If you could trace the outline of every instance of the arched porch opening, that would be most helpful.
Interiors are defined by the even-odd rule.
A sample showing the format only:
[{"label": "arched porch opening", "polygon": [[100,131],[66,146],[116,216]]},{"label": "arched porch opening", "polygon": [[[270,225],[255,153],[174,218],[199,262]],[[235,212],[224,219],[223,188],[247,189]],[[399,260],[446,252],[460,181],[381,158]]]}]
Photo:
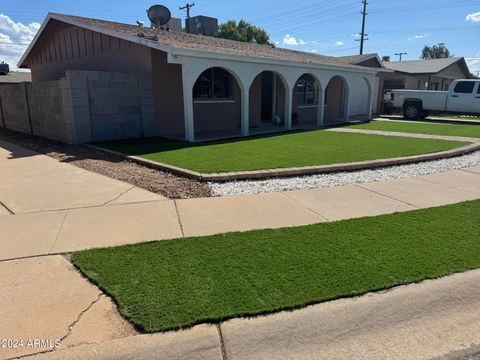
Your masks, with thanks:
[{"label": "arched porch opening", "polygon": [[271,71],[263,71],[254,78],[249,90],[249,126],[252,133],[258,133],[272,131],[276,129],[280,130],[284,129],[285,120],[286,82],[279,73]]},{"label": "arched porch opening", "polygon": [[292,106],[292,127],[296,127],[303,128],[316,126],[319,122],[319,118],[320,104],[322,104],[322,91],[320,82],[317,77],[309,73],[305,73],[299,77],[293,89]]},{"label": "arched porch opening", "polygon": [[230,70],[219,67],[212,67],[203,71],[197,79],[193,87],[193,111],[195,139],[202,140],[233,136],[239,136],[241,132],[241,89],[238,81],[236,77]]},{"label": "arched porch opening", "polygon": [[326,88],[325,95],[324,125],[342,124],[349,121],[348,116],[348,103],[349,89],[346,80],[341,76],[334,76],[329,82]]}]

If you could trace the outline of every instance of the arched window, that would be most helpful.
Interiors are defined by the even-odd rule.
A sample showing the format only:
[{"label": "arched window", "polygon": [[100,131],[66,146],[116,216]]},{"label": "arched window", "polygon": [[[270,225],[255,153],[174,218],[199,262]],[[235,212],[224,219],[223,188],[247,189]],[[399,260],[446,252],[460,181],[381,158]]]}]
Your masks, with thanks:
[{"label": "arched window", "polygon": [[212,100],[221,99],[231,99],[231,74],[227,71],[221,68],[214,67],[206,70],[199,76],[193,88],[193,95],[194,99]]},{"label": "arched window", "polygon": [[297,99],[297,103],[299,106],[312,105],[318,105],[318,91],[315,78],[309,74],[304,74],[299,79],[296,84]]}]

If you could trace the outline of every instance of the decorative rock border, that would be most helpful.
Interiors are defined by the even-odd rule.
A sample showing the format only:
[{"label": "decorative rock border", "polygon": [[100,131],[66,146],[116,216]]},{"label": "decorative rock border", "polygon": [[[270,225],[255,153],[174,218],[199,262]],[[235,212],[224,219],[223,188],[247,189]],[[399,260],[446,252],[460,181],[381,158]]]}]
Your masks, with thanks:
[{"label": "decorative rock border", "polygon": [[454,149],[438,152],[404,157],[347,163],[327,165],[285,168],[262,170],[219,173],[201,173],[167,164],[161,163],[135,156],[130,156],[114,151],[106,149],[93,145],[86,145],[92,148],[119,156],[121,156],[129,160],[147,167],[176,174],[201,181],[210,182],[217,182],[237,180],[251,180],[266,179],[280,177],[286,177],[312,175],[327,173],[373,169],[390,166],[421,162],[454,157],[471,153],[480,149],[480,140],[478,142]]}]

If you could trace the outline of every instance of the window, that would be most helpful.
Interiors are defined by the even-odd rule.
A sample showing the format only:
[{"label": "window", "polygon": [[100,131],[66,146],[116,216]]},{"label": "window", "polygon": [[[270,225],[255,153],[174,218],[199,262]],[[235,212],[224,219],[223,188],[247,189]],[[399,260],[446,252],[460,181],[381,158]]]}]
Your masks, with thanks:
[{"label": "window", "polygon": [[301,76],[296,85],[297,96],[298,104],[299,106],[312,105],[317,105],[318,103],[317,91],[315,78],[312,75],[306,74]]},{"label": "window", "polygon": [[469,81],[460,81],[462,82],[458,82],[455,87],[454,92],[457,93],[471,94],[473,91],[475,84],[475,82]]},{"label": "window", "polygon": [[230,99],[231,87],[231,75],[227,71],[220,68],[210,68],[202,73],[197,80],[194,86],[193,91],[193,95],[194,99],[206,100],[225,99]]}]

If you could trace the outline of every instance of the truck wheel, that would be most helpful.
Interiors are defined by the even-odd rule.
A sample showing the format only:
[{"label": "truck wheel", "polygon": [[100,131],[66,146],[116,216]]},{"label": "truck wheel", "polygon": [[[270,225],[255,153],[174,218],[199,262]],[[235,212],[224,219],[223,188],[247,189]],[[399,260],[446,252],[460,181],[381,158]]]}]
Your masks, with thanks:
[{"label": "truck wheel", "polygon": [[404,108],[404,119],[411,120],[415,120],[419,118],[421,111],[420,106],[417,104],[407,104]]}]

